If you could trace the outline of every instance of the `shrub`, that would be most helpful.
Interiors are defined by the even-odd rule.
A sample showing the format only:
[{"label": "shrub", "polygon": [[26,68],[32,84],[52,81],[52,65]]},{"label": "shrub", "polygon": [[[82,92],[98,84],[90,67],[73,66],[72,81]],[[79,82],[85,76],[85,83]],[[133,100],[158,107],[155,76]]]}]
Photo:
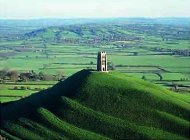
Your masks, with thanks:
[{"label": "shrub", "polygon": [[142,78],[143,80],[147,80],[146,76],[143,75]]},{"label": "shrub", "polygon": [[15,90],[17,90],[20,89],[16,86],[15,85],[13,89]]},{"label": "shrub", "polygon": [[26,90],[27,88],[25,86],[21,86],[20,90],[21,89],[22,90]]},{"label": "shrub", "polygon": [[39,91],[42,90],[41,88],[37,87],[33,90]]},{"label": "shrub", "polygon": [[93,65],[93,61],[90,61],[90,65]]}]

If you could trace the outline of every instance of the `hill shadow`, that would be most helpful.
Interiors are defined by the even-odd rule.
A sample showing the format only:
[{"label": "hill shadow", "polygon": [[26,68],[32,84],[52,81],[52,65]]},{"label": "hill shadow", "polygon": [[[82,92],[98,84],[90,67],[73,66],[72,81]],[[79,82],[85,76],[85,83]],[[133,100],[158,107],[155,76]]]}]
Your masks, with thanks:
[{"label": "hill shadow", "polygon": [[23,99],[7,103],[5,103],[1,104],[0,108],[1,114],[1,122],[9,120],[15,120],[21,117],[30,117],[34,115],[32,114],[35,114],[37,109],[40,107],[52,108],[56,103],[57,102],[59,97],[62,96],[72,97],[75,96],[76,92],[78,89],[93,70],[91,69],[87,69],[89,70],[82,70],[76,73],[64,81],[62,81],[58,83],[51,88],[41,91]]}]

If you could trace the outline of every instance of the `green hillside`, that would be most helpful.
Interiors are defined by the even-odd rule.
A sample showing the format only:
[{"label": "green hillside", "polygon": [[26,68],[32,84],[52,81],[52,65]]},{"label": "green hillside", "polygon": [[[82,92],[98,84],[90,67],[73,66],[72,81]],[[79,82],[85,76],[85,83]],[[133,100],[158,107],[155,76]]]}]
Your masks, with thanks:
[{"label": "green hillside", "polygon": [[103,73],[87,70],[83,70],[73,75],[66,80],[57,84],[51,88],[32,95],[26,98],[10,103],[3,104],[1,110],[2,116],[1,121],[1,135],[10,139],[99,139],[173,139],[188,139],[189,135],[190,123],[189,119],[190,111],[190,100],[189,96],[175,93],[164,88],[142,80],[136,79],[121,73],[115,72]]}]

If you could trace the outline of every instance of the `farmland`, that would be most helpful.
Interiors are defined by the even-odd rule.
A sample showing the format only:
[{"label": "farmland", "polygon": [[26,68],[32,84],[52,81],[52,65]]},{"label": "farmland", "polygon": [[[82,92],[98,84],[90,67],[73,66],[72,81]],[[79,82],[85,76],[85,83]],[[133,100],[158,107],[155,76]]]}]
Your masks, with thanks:
[{"label": "farmland", "polygon": [[[181,93],[190,93],[190,65],[189,48],[190,44],[189,40],[190,30],[186,24],[179,24],[175,23],[168,25],[166,21],[161,23],[156,21],[137,20],[129,19],[131,20],[124,19],[116,21],[109,21],[102,23],[100,21],[92,23],[84,23],[69,25],[53,25],[45,27],[28,25],[28,26],[24,28],[28,30],[22,30],[22,26],[17,25],[18,27],[8,32],[4,32],[1,35],[0,50],[0,66],[1,70],[13,70],[19,73],[33,71],[36,73],[42,72],[48,75],[54,75],[61,73],[66,77],[70,76],[80,70],[85,69],[96,69],[96,61],[98,51],[106,51],[108,55],[108,60],[110,64],[110,71],[113,70],[121,72],[127,75],[146,80],[166,87]],[[44,80],[38,81],[13,82],[8,79],[5,80],[1,79],[0,90],[1,102],[5,102],[23,98],[37,91],[47,89],[59,81],[42,81]]]}]

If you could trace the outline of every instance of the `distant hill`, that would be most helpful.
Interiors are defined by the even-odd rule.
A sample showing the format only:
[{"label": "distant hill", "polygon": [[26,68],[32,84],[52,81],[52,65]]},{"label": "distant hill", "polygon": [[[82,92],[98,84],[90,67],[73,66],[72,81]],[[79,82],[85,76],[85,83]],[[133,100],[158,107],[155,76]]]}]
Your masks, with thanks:
[{"label": "distant hill", "polygon": [[[151,36],[153,35],[158,37],[171,39],[174,40],[189,40],[189,28],[190,20],[187,18],[119,18],[115,19],[109,18],[111,19],[64,19],[54,19],[56,20],[51,19],[47,20],[48,19],[39,20],[23,21],[23,23],[29,23],[33,26],[39,24],[38,28],[20,35],[20,38],[25,40],[29,42],[30,41],[34,42],[35,41],[44,41],[47,43],[83,44],[93,45],[102,44],[119,41],[135,41],[140,42],[143,38],[142,34]],[[20,22],[19,21],[15,21],[15,24]],[[44,26],[40,26],[40,22],[42,25]],[[1,20],[0,23],[1,26]],[[48,25],[45,24],[50,24]]]},{"label": "distant hill", "polygon": [[87,70],[82,70],[70,77],[66,80],[57,84],[53,87],[30,96],[21,100],[1,105],[1,111],[2,115],[1,122],[1,135],[10,139],[91,139],[169,139],[188,139],[189,135],[190,123],[189,119],[190,111],[190,99],[185,95],[175,93],[164,88],[142,80],[136,79],[121,73],[115,72],[104,73]]},{"label": "distant hill", "polygon": [[132,23],[141,23],[152,24],[152,23],[174,25],[187,25],[190,23],[190,19],[186,17],[176,17],[154,18],[133,17],[130,18],[120,17],[122,18],[73,18],[69,19],[59,18],[53,18],[47,19],[49,18],[35,19],[0,19],[0,26],[12,26],[16,27],[17,26],[22,27],[20,26],[28,27],[32,26],[33,27],[47,27],[51,26],[70,25],[77,24],[96,23],[127,23],[125,22]]},{"label": "distant hill", "polygon": [[88,24],[95,25],[93,24],[110,25],[116,25],[114,24],[121,25],[131,24],[136,25],[140,24],[143,25],[150,25],[154,24],[158,25],[175,26],[185,27],[189,29],[190,19],[185,17],[167,18],[145,18],[141,17],[141,18],[136,17],[127,18],[123,17],[120,18],[102,18],[98,19],[94,18],[91,19],[85,18],[62,19],[60,18],[56,19],[52,18],[53,19],[19,19],[0,19],[0,35],[3,36],[11,36],[15,35],[16,37],[24,34],[25,33],[44,28],[46,28],[54,26],[61,26],[80,25],[84,25]]}]

